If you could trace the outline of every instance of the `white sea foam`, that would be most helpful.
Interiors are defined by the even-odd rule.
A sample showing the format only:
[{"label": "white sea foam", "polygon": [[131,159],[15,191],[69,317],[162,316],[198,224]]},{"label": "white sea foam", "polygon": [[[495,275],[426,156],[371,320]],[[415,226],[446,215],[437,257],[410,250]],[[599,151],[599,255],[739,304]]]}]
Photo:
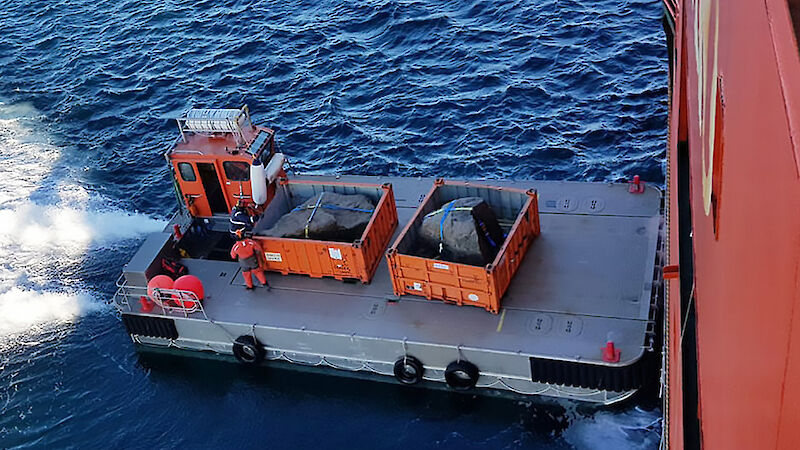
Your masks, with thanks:
[{"label": "white sea foam", "polygon": [[[92,296],[79,279],[65,279],[65,274],[74,272],[89,251],[162,229],[166,222],[145,215],[112,208],[94,210],[91,204],[105,204],[67,176],[54,177],[53,169],[61,157],[59,147],[53,144],[45,131],[41,129],[41,116],[30,104],[0,104],[0,222],[0,339],[28,332],[34,332],[44,325],[74,321],[77,317],[103,309],[107,303]],[[46,195],[37,196],[49,200],[35,202],[31,195],[40,190]]]},{"label": "white sea foam", "polygon": [[637,407],[626,411],[597,411],[592,414],[583,414],[576,411],[574,405],[567,408],[567,414],[570,418],[571,423],[563,433],[564,439],[576,449],[589,449],[612,450],[630,448],[657,448],[660,437],[660,412],[648,412]]},{"label": "white sea foam", "polygon": [[66,251],[70,249],[85,250],[91,243],[107,243],[115,240],[133,238],[143,234],[158,231],[164,227],[164,222],[139,214],[116,210],[106,211],[86,211],[75,208],[53,205],[37,205],[33,204],[0,211],[0,249],[18,244],[23,250],[45,250]]},{"label": "white sea foam", "polygon": [[86,294],[81,293],[71,294],[63,292],[53,292],[30,290],[17,287],[13,287],[0,294],[0,336],[13,335],[45,324],[69,322],[82,315],[102,309],[104,304],[96,301]]}]

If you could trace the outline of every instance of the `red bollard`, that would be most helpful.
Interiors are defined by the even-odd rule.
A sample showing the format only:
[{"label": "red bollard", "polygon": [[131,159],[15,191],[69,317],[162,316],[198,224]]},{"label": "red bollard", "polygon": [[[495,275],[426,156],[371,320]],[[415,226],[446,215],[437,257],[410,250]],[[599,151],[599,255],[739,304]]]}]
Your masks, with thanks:
[{"label": "red bollard", "polygon": [[640,194],[645,192],[645,182],[641,181],[639,175],[635,175],[632,181],[629,182],[629,192],[632,193]]},{"label": "red bollard", "polygon": [[605,346],[606,347],[601,347],[603,361],[612,363],[616,363],[620,361],[621,355],[621,351],[615,348],[613,341],[608,341]]},{"label": "red bollard", "polygon": [[174,224],[173,227],[174,237],[175,241],[179,241],[183,236],[181,229],[179,224]]},{"label": "red bollard", "polygon": [[140,299],[141,311],[145,313],[149,313],[154,307],[154,303],[149,300],[147,296],[141,296]]}]

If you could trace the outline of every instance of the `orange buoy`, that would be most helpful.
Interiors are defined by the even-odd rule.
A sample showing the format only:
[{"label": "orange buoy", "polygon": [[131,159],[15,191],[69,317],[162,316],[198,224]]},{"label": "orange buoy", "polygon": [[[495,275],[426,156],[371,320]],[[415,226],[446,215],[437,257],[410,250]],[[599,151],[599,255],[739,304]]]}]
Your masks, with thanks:
[{"label": "orange buoy", "polygon": [[[175,280],[173,285],[173,289],[183,291],[193,292],[196,295],[198,300],[204,300],[204,288],[200,279],[193,275],[184,275]],[[194,308],[194,301],[176,299],[177,303],[185,308]]]},{"label": "orange buoy", "polygon": [[174,281],[169,276],[165,275],[157,275],[151,279],[148,283],[147,289],[148,295],[150,299],[157,302],[160,300],[165,299],[160,296],[156,295],[156,289],[173,289]]}]

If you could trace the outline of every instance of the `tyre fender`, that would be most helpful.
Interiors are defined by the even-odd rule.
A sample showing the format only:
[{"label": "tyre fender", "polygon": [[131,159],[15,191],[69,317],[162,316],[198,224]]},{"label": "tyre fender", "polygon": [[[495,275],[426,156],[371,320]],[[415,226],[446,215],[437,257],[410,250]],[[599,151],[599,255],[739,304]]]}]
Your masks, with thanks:
[{"label": "tyre fender", "polygon": [[416,358],[406,354],[395,362],[393,371],[396,378],[400,383],[410,385],[419,383],[423,379],[424,371],[424,365]]},{"label": "tyre fender", "polygon": [[480,373],[478,367],[474,364],[466,360],[452,361],[447,367],[445,371],[445,379],[448,386],[453,389],[462,391],[474,388],[477,383]]},{"label": "tyre fender", "polygon": [[235,340],[233,346],[233,353],[237,360],[242,363],[248,365],[258,365],[265,359],[265,353],[264,346],[251,335],[242,335]]}]

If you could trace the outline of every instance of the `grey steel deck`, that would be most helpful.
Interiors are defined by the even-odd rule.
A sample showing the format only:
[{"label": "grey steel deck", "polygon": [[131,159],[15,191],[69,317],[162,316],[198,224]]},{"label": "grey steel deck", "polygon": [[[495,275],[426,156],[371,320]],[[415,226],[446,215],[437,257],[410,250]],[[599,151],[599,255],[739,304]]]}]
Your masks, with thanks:
[{"label": "grey steel deck", "polygon": [[[512,379],[530,379],[529,356],[609,365],[601,360],[601,347],[610,339],[621,352],[620,366],[639,360],[645,350],[650,316],[656,254],[661,222],[661,192],[649,187],[644,194],[631,194],[624,184],[529,181],[491,181],[474,183],[538,189],[542,234],[535,240],[503,300],[501,313],[496,316],[476,307],[460,307],[413,296],[393,297],[387,265],[382,261],[371,283],[366,285],[294,275],[267,274],[272,289],[245,290],[236,262],[205,260],[184,260],[190,271],[204,282],[207,298],[203,303],[206,316],[227,331],[210,331],[197,323],[179,322],[179,330],[195,341],[222,342],[249,329],[263,329],[265,345],[284,351],[374,361],[392,362],[411,346],[418,357],[435,368],[461,357],[484,362],[489,374]],[[434,181],[428,178],[302,176],[296,178],[380,184],[386,182],[393,183],[401,230]],[[509,355],[489,362],[487,355]],[[202,315],[194,313],[195,322],[204,322]],[[132,312],[137,312],[137,304],[131,304]]]}]

